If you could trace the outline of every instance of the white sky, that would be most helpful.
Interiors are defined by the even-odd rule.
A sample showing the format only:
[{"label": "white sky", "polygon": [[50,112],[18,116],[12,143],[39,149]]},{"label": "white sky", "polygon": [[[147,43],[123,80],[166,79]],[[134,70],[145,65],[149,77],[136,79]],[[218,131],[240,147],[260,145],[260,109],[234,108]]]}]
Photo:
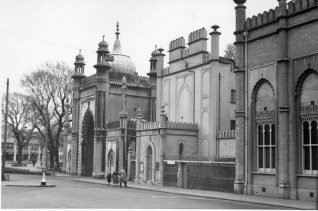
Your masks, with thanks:
[{"label": "white sky", "polygon": [[[149,70],[149,63],[150,55],[156,45],[165,49],[165,62],[167,67],[168,55],[168,48],[170,41],[183,36],[187,41],[189,33],[200,28],[205,27],[208,33],[212,31],[211,26],[215,24],[220,26],[219,30],[222,34],[220,38],[220,53],[222,57],[226,44],[234,42],[235,18],[234,0],[97,0],[0,0],[0,39],[1,85],[1,93],[5,93],[6,79],[10,77],[10,91],[22,92],[20,82],[22,75],[36,69],[37,66],[47,61],[63,61],[72,67],[79,49],[82,49],[86,64],[85,75],[90,75],[96,72],[93,66],[96,62],[96,52],[98,43],[102,40],[102,35],[105,35],[105,39],[108,43],[111,52],[115,38],[116,21],[120,26],[120,39],[123,52],[131,57],[135,63],[138,75],[145,75]],[[248,0],[246,4],[248,17],[276,7],[278,5],[277,0]]]}]

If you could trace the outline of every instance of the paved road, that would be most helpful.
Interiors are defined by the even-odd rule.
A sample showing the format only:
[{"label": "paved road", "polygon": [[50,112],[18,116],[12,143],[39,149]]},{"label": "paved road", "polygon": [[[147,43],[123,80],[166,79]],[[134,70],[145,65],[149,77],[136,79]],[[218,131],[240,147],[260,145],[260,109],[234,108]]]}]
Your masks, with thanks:
[{"label": "paved road", "polygon": [[[136,209],[140,208],[153,209],[177,209],[181,208],[186,209],[266,209],[283,209],[279,207],[256,204],[206,198],[181,195],[128,188],[122,188],[109,186],[98,184],[85,183],[73,181],[70,177],[47,177],[48,184],[54,184],[57,186],[45,188],[41,187],[26,187],[6,186],[2,185],[1,190],[1,208],[102,208],[107,209],[120,208],[125,209],[132,208]],[[41,177],[26,175],[28,181],[31,177],[35,180],[41,181]],[[10,181],[3,183],[10,184]]]}]

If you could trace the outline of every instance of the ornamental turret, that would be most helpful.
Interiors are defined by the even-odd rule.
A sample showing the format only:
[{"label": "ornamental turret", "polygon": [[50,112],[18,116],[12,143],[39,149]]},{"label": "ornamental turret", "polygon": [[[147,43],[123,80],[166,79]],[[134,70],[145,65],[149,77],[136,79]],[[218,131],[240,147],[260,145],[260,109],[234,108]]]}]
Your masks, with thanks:
[{"label": "ornamental turret", "polygon": [[109,55],[110,51],[108,49],[108,44],[104,39],[105,36],[103,36],[103,40],[98,44],[97,57],[97,63],[98,64],[94,65],[94,69],[95,67],[97,71],[97,74],[102,74],[104,73],[111,68],[111,64],[108,62],[112,62],[114,60],[112,56]]},{"label": "ornamental turret", "polygon": [[75,58],[76,59],[74,64],[75,66],[74,72],[72,76],[73,79],[80,79],[85,78],[84,71],[85,62],[84,61],[84,57],[81,53],[81,49],[80,48],[79,53]]}]

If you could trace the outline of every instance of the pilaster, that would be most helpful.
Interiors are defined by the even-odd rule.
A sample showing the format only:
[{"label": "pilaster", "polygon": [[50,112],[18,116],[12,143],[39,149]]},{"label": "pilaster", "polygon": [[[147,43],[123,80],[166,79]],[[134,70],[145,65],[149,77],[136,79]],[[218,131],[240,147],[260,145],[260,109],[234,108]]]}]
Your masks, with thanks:
[{"label": "pilaster", "polygon": [[287,34],[287,21],[286,17],[287,13],[287,9],[286,0],[278,0],[279,4],[278,12],[279,26],[278,33],[279,57],[277,63],[277,91],[278,119],[278,142],[277,140],[278,148],[278,175],[279,193],[282,198],[289,198],[289,167],[288,163],[289,149],[288,145],[289,129],[289,111],[288,88],[288,66],[289,64],[287,46],[288,35]]},{"label": "pilaster", "polygon": [[235,7],[236,13],[236,32],[235,30],[236,40],[235,44],[237,53],[236,64],[237,66],[235,71],[236,77],[236,88],[237,92],[236,111],[235,115],[236,117],[236,154],[236,166],[234,186],[234,192],[237,193],[244,194],[246,178],[245,171],[246,166],[245,155],[245,143],[246,139],[245,128],[245,117],[246,113],[245,102],[245,59],[244,38],[243,34],[245,30],[246,12],[246,8],[244,4],[247,0],[233,0],[238,5]]}]

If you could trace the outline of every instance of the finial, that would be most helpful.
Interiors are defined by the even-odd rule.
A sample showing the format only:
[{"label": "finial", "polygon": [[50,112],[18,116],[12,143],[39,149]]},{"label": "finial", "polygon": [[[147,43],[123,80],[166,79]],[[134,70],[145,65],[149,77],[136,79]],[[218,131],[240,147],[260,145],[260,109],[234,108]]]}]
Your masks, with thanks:
[{"label": "finial", "polygon": [[105,34],[104,36],[103,34],[103,42],[104,40]]},{"label": "finial", "polygon": [[155,45],[155,51],[157,49],[157,45]]},{"label": "finial", "polygon": [[213,25],[211,28],[216,32],[219,27],[218,25]]},{"label": "finial", "polygon": [[119,37],[120,32],[119,31],[119,23],[117,21],[116,28],[116,34],[115,32],[116,36],[116,39],[120,38]]},{"label": "finial", "polygon": [[79,49],[79,55],[81,55],[81,49]]},{"label": "finial", "polygon": [[141,110],[140,105],[137,111],[137,118],[141,119]]},{"label": "finial", "polygon": [[247,0],[234,0],[235,3],[239,5],[243,5],[246,1]]},{"label": "finial", "polygon": [[163,48],[158,48],[159,52],[161,53],[165,50]]},{"label": "finial", "polygon": [[166,106],[162,105],[161,108],[161,114],[165,114],[165,112],[164,107]]}]

